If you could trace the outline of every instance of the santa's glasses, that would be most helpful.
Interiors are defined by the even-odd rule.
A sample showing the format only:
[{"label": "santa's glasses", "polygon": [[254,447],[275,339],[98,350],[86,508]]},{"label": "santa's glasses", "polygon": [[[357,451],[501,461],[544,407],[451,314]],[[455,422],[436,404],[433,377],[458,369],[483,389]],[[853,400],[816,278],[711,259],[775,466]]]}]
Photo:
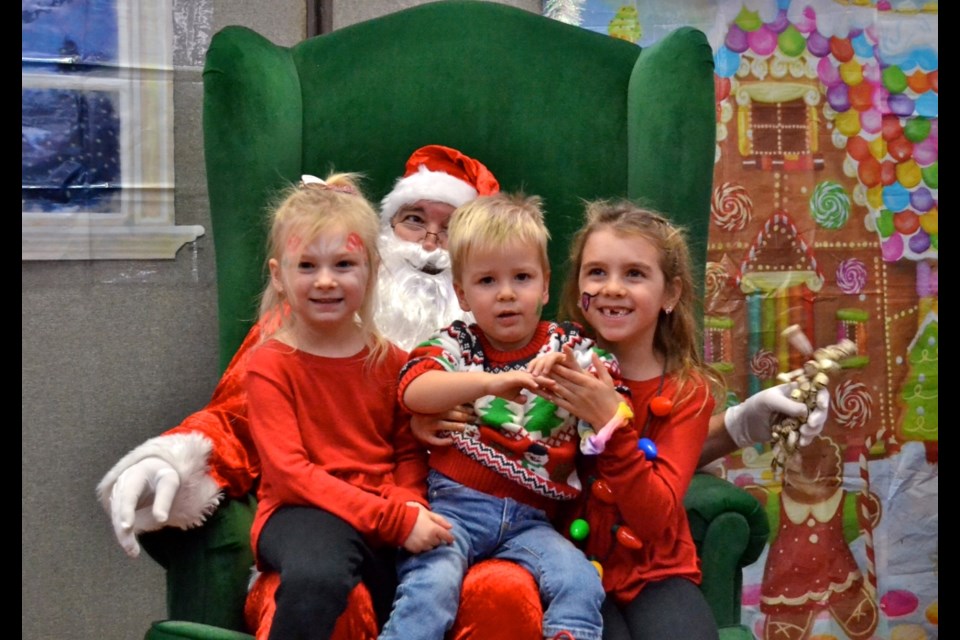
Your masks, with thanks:
[{"label": "santa's glasses", "polygon": [[431,235],[435,237],[437,243],[442,245],[446,243],[449,235],[445,229],[435,232],[429,231],[423,223],[412,220],[401,220],[393,223],[392,227],[396,233],[398,226],[403,228],[405,232],[405,238],[412,242],[423,242],[427,237]]}]

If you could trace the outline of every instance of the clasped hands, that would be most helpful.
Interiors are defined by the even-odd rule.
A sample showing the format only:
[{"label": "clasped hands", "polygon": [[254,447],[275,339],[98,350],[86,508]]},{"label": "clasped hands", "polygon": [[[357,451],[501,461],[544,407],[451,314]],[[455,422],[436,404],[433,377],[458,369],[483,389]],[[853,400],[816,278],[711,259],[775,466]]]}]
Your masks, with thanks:
[{"label": "clasped hands", "polygon": [[[501,393],[493,393],[517,402],[523,402],[523,396],[518,392],[524,388],[592,424],[604,425],[615,414],[622,398],[614,387],[614,381],[597,354],[593,353],[591,370],[584,370],[577,362],[572,350],[566,347],[563,352],[548,353],[534,358],[527,366],[526,370],[495,375],[504,377],[504,387]],[[463,432],[469,427],[476,424],[477,416],[470,404],[463,404],[445,413],[428,415],[414,414],[411,420],[411,429],[416,437],[429,446],[448,446],[453,443],[453,434]]]}]

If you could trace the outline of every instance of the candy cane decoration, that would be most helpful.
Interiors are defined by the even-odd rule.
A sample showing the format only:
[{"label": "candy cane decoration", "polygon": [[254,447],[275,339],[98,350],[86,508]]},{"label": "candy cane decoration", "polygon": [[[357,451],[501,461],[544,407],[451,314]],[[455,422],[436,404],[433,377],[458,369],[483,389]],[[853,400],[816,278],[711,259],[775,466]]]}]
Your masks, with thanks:
[{"label": "candy cane decoration", "polygon": [[876,601],[877,591],[876,563],[873,534],[873,524],[868,507],[870,500],[870,476],[867,461],[867,455],[876,442],[883,440],[886,428],[882,427],[873,436],[869,436],[865,439],[863,449],[859,455],[859,468],[861,479],[863,483],[862,494],[862,500],[858,510],[864,531],[865,547],[867,562],[867,580],[866,587],[870,596]]}]

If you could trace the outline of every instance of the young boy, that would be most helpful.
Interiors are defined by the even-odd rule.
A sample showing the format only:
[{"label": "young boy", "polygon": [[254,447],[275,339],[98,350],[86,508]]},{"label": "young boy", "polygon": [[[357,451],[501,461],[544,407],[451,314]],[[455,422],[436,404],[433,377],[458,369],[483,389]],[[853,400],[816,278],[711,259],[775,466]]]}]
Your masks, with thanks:
[{"label": "young boy", "polygon": [[543,636],[599,640],[602,629],[600,608],[605,595],[597,572],[579,550],[552,527],[550,519],[559,501],[575,499],[581,488],[574,466],[578,443],[576,418],[534,393],[549,381],[526,371],[531,360],[565,351],[586,367],[590,365],[593,342],[581,335],[578,325],[545,322],[539,317],[548,298],[548,238],[539,198],[500,194],[477,199],[455,211],[448,232],[454,287],[462,308],[473,313],[477,324],[454,323],[414,349],[400,375],[400,401],[413,412],[431,414],[447,411],[462,403],[473,402],[479,425],[453,437],[455,446],[435,449],[430,455],[429,496],[432,510],[451,521],[454,542],[415,556],[405,556],[399,567],[400,583],[389,620],[379,639],[441,639],[456,618],[461,582],[468,566],[490,556],[522,564],[537,580],[544,607]]}]

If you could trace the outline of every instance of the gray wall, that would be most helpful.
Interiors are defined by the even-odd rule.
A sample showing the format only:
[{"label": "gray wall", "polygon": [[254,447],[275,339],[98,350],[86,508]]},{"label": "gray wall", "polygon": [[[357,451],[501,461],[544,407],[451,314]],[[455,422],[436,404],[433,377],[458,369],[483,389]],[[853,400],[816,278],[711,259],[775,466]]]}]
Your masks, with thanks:
[{"label": "gray wall", "polygon": [[[174,102],[177,224],[203,224],[208,234],[182,249],[173,261],[22,262],[22,636],[29,639],[94,638],[103,640],[141,638],[151,621],[165,616],[163,571],[146,556],[132,561],[115,543],[109,521],[94,498],[94,487],[105,472],[128,450],[173,425],[208,401],[217,379],[215,274],[201,145],[201,71],[204,52],[213,32],[228,24],[244,24],[280,44],[293,44],[306,33],[306,0],[172,0],[175,41]],[[415,0],[332,0],[334,29],[420,3]],[[539,12],[541,0],[514,0],[504,3]]]}]

